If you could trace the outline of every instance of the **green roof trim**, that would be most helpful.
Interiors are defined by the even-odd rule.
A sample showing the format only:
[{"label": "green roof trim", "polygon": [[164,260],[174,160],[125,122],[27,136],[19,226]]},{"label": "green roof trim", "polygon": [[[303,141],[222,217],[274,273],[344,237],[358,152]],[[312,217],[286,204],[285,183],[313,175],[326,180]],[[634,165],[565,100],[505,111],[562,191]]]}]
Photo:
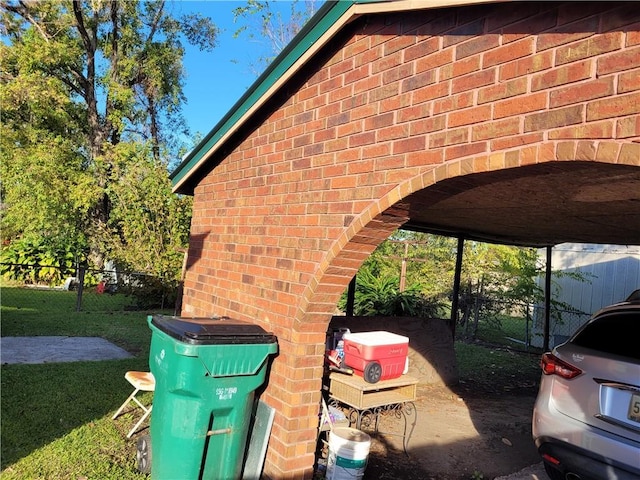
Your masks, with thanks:
[{"label": "green roof trim", "polygon": [[[375,3],[381,0],[340,0],[326,2],[322,6],[294,38],[258,78],[247,91],[194,149],[190,152],[176,169],[170,174],[170,178],[175,186],[185,180],[206,154],[242,117],[294,64],[298,59],[322,37],[330,27],[356,3]],[[191,188],[176,188],[183,193],[191,192]]]}]

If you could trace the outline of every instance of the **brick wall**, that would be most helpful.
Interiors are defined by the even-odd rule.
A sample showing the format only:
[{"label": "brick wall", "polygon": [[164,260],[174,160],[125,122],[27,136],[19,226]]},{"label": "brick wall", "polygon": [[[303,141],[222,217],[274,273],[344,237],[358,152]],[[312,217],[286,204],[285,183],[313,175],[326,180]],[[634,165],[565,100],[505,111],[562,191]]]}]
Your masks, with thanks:
[{"label": "brick wall", "polygon": [[407,218],[401,199],[444,178],[549,161],[591,160],[638,164],[640,153],[640,9],[634,3],[588,2],[559,4],[542,2],[536,4],[490,5],[363,17],[347,27],[349,31],[331,44],[333,50],[311,60],[303,78],[286,87],[290,93],[242,139],[196,187],[183,315],[224,314],[255,321],[278,334],[280,355],[274,360],[264,398],[277,412],[265,465],[265,477],[276,480],[310,478],[313,465],[326,328],[340,296],[365,258]]}]

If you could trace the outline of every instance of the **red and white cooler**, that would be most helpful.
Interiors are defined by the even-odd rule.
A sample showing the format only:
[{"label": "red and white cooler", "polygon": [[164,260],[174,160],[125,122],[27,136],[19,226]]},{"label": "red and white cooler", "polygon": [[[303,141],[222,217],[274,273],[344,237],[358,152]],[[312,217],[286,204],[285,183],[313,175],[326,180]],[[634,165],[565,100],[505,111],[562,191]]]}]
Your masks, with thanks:
[{"label": "red and white cooler", "polygon": [[366,382],[371,383],[399,377],[406,372],[409,338],[386,331],[371,331],[356,333],[345,333],[343,337],[344,345],[344,364],[353,369],[355,374],[363,377]]}]

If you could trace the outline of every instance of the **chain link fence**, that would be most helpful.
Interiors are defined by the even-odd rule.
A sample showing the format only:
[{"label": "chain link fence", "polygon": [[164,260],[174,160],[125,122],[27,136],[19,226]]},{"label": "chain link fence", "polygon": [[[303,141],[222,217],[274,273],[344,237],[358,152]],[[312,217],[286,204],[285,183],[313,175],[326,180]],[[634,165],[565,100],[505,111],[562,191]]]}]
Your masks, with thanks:
[{"label": "chain link fence", "polygon": [[[549,347],[551,348],[564,342],[579,328],[589,320],[590,314],[573,310],[564,310],[552,308],[550,313],[549,326]],[[531,307],[532,313],[531,346],[542,348],[544,343],[544,328],[545,310],[544,306],[536,305]]]},{"label": "chain link fence", "polygon": [[[460,339],[485,341],[491,343],[508,345],[515,348],[530,349],[540,349],[544,347],[544,327],[545,311],[544,306],[513,302],[503,302],[493,300],[483,302],[461,315],[456,332],[456,337]],[[552,308],[550,313],[549,334],[549,347],[553,347],[565,341],[582,325],[588,321],[590,315],[581,311]]]},{"label": "chain link fence", "polygon": [[60,293],[54,297],[61,307],[67,308],[71,311],[98,312],[127,311],[137,311],[153,309],[177,309],[180,296],[180,286],[178,282],[168,282],[158,277],[138,272],[127,272],[112,270],[97,270],[79,266],[74,270],[52,266],[0,263],[4,286],[12,286],[28,289],[46,290]]}]

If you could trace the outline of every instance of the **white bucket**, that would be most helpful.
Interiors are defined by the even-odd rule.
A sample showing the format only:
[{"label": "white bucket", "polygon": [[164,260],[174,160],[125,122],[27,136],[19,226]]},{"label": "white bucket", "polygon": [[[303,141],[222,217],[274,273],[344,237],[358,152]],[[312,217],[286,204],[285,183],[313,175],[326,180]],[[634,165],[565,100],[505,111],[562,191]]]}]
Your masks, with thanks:
[{"label": "white bucket", "polygon": [[366,468],[370,447],[371,439],[369,435],[356,429],[347,427],[340,427],[332,429],[329,433],[329,439],[328,443],[329,447],[326,480],[358,480],[362,479]]}]

